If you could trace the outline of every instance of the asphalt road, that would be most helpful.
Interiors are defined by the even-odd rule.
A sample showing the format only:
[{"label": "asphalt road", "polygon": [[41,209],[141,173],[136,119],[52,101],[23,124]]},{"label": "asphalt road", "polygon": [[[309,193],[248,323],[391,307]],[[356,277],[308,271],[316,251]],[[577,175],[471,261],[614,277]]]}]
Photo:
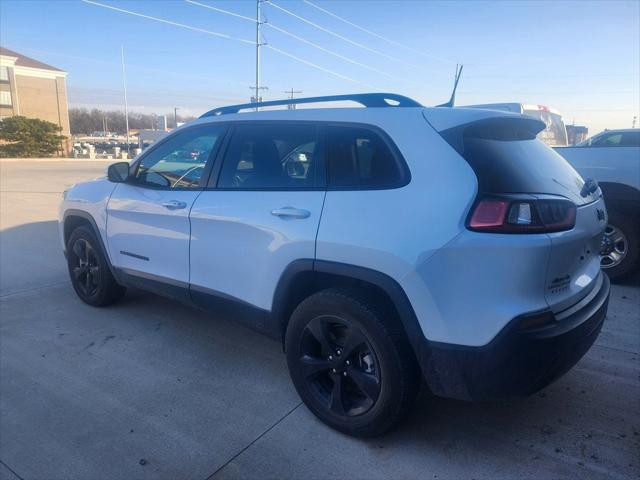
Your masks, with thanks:
[{"label": "asphalt road", "polygon": [[122,303],[106,309],[89,308],[77,299],[69,283],[56,231],[57,206],[64,187],[81,179],[99,176],[107,164],[100,162],[0,163],[0,479],[258,478],[262,479],[389,478],[560,478],[637,479],[640,475],[640,288],[637,281],[613,288],[608,319],[594,347],[569,374],[533,397],[495,404],[474,404],[422,396],[412,417],[400,428],[384,437],[366,441],[353,439],[334,432],[315,419],[301,403],[290,382],[279,344],[234,323],[232,319],[209,315],[146,293],[130,292]]}]

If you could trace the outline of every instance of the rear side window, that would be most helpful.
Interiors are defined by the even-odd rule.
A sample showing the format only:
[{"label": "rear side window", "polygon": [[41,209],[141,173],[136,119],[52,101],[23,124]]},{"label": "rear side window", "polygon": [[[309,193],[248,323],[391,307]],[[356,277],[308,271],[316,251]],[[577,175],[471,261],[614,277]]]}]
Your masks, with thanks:
[{"label": "rear side window", "polygon": [[307,189],[318,185],[317,175],[321,173],[320,163],[321,157],[318,139],[319,128],[314,125],[274,124],[237,125],[225,155],[217,188],[232,189]]},{"label": "rear side window", "polygon": [[347,188],[379,189],[397,187],[406,184],[404,171],[402,165],[378,133],[369,129],[357,127],[329,126],[327,132],[328,187]]},{"label": "rear side window", "polygon": [[631,146],[640,147],[640,130],[634,132],[627,132],[623,133],[621,145],[624,146]]}]

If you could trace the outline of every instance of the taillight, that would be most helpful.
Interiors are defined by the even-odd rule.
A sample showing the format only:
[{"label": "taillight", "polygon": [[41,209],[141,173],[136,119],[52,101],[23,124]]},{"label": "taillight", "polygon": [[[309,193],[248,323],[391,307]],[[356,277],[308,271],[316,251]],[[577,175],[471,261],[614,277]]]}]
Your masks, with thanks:
[{"label": "taillight", "polygon": [[519,199],[497,198],[484,198],[476,203],[468,223],[468,228],[475,231],[505,233],[539,233],[569,230],[575,226],[576,206],[570,200],[552,199]]}]

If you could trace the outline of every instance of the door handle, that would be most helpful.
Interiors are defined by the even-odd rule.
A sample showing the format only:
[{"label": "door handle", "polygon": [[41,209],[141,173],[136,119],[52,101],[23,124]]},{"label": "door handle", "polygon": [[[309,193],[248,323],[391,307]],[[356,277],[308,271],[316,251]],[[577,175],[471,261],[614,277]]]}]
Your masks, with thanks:
[{"label": "door handle", "polygon": [[174,210],[183,209],[187,206],[186,202],[179,201],[175,200],[170,200],[172,201],[164,202],[163,201],[162,206],[170,210]]},{"label": "door handle", "polygon": [[310,217],[310,212],[306,210],[292,207],[283,207],[281,208],[272,210],[271,213],[272,215],[283,218],[291,218],[302,219]]}]

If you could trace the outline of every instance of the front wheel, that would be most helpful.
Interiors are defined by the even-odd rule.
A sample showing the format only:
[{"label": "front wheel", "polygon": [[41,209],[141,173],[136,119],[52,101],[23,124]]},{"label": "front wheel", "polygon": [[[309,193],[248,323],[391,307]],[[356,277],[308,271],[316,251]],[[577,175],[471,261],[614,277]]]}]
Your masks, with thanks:
[{"label": "front wheel", "polygon": [[75,229],[71,234],[67,243],[67,259],[69,275],[74,289],[82,301],[93,306],[104,306],[115,302],[123,296],[126,289],[118,284],[111,273],[106,257],[97,238],[92,229],[82,226]]},{"label": "front wheel", "polygon": [[624,215],[614,210],[609,212],[609,222],[606,227],[605,234],[601,250],[601,266],[607,273],[612,280],[621,279],[625,277],[636,270],[640,256],[640,225],[637,220],[628,215]]},{"label": "front wheel", "polygon": [[419,369],[403,330],[397,319],[364,297],[339,290],[331,289],[314,294],[302,302],[294,312],[287,330],[285,342],[289,372],[299,395],[311,411],[326,424],[346,434],[363,437],[381,434],[396,424],[408,414],[419,388]]}]

